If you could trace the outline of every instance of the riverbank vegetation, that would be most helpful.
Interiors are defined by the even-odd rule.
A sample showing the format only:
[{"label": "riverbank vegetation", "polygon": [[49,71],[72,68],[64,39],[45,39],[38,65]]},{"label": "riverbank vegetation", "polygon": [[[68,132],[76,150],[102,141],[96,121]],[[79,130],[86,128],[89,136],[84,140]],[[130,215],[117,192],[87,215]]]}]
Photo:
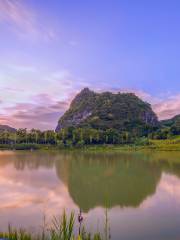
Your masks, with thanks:
[{"label": "riverbank vegetation", "polygon": [[[13,228],[9,226],[8,231],[6,232],[0,232],[0,239],[17,240],[104,240],[102,239],[108,240],[110,239],[109,230],[107,219],[106,219],[104,224],[105,226],[104,234],[100,234],[99,232],[92,234],[87,232],[85,226],[81,226],[82,222],[81,223],[78,219],[79,225],[78,229],[75,229],[75,216],[72,212],[68,218],[65,212],[64,212],[62,216],[60,218],[54,217],[50,226],[46,226],[45,222],[42,229],[41,233],[36,234],[29,232],[23,229],[18,230]],[[105,217],[107,218],[106,214]]]}]

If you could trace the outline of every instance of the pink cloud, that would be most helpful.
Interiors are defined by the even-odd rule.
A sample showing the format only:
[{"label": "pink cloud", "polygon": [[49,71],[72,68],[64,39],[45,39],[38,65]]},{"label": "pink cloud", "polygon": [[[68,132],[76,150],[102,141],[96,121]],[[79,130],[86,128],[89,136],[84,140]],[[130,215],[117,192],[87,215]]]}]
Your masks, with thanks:
[{"label": "pink cloud", "polygon": [[1,97],[3,101],[3,103],[0,109],[0,124],[7,124],[16,128],[24,127],[28,128],[55,129],[59,118],[65,111],[68,107],[71,101],[79,91],[81,89],[87,85],[82,79],[78,77],[74,77],[70,72],[66,70],[62,70],[51,73],[44,75],[39,72],[38,84],[34,77],[29,79],[24,80],[21,75],[18,75],[18,78],[12,78],[11,81],[4,82],[0,88],[2,95]]},{"label": "pink cloud", "polygon": [[[0,212],[4,222],[0,225],[5,228],[9,222],[15,227],[19,227],[20,224],[24,227],[32,227],[32,220],[33,218],[33,223],[37,230],[39,229],[42,222],[43,215],[46,214],[46,221],[50,221],[52,217],[57,214],[57,208],[58,210],[58,214],[62,213],[64,209],[76,210],[77,208],[70,196],[66,185],[58,178],[54,172],[54,167],[56,155],[52,160],[52,168],[50,168],[39,166],[38,171],[32,171],[28,170],[28,166],[24,165],[25,169],[22,171],[16,166],[13,170],[12,165],[16,157],[7,153],[1,153],[0,170]],[[6,164],[2,165],[3,163],[3,159],[7,160]],[[9,171],[5,171],[6,168]],[[26,217],[28,214],[29,218]],[[40,160],[38,156],[38,160]],[[32,169],[32,165],[30,168]],[[30,217],[30,221],[28,220]]]},{"label": "pink cloud", "polygon": [[70,102],[68,98],[66,101],[61,101],[52,99],[48,94],[40,94],[35,96],[34,97],[34,103],[19,103],[13,106],[4,108],[4,113],[0,115],[0,123],[3,124],[8,124],[17,128],[25,128],[32,129],[30,128],[50,129],[55,129],[56,126],[59,118],[64,112],[67,109]]},{"label": "pink cloud", "polygon": [[158,115],[160,120],[161,119],[166,119],[174,117],[176,115],[180,114],[180,95],[176,95],[176,96],[171,97],[166,100],[160,102],[153,105],[154,112],[155,111]]}]

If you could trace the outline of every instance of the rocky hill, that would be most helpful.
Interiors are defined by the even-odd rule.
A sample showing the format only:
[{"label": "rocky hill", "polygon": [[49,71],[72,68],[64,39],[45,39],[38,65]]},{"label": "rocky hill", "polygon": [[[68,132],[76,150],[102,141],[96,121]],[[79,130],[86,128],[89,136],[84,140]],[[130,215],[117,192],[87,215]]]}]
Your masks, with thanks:
[{"label": "rocky hill", "polygon": [[6,131],[9,132],[16,132],[16,129],[11,127],[7,125],[0,125],[0,132]]},{"label": "rocky hill", "polygon": [[70,127],[88,127],[105,130],[109,128],[113,128],[119,131],[129,131],[151,127],[156,127],[158,124],[158,120],[156,114],[152,110],[150,104],[143,101],[134,94],[132,93],[119,93],[115,94],[110,92],[96,93],[92,91],[87,88],[85,88],[78,94],[72,102],[69,109],[60,119],[57,126],[56,131],[58,131],[63,128]]},{"label": "rocky hill", "polygon": [[180,115],[177,115],[173,117],[174,118],[163,120],[161,121],[161,125],[163,126],[170,127],[178,125],[180,126]]}]

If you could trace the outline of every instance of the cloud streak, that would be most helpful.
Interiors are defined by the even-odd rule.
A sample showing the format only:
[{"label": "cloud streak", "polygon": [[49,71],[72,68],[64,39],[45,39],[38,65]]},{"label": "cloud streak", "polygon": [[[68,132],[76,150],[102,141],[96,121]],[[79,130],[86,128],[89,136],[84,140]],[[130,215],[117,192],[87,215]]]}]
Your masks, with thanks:
[{"label": "cloud streak", "polygon": [[53,29],[50,28],[41,24],[37,16],[34,11],[24,4],[24,2],[20,0],[0,0],[0,21],[8,23],[8,26],[19,36],[24,38],[37,39],[42,39],[47,41],[56,38],[56,35]]}]

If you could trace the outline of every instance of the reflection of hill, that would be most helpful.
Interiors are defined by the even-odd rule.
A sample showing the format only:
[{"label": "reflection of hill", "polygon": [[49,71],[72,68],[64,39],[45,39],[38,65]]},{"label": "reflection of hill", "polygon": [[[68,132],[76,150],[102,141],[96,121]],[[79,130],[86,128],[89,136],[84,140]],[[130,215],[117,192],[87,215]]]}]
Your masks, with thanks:
[{"label": "reflection of hill", "polygon": [[[122,207],[136,207],[141,204],[144,199],[155,193],[157,185],[160,179],[162,171],[174,174],[180,177],[180,153],[156,153],[149,152],[145,153],[127,153],[119,154],[121,153],[107,154],[85,154],[81,153],[65,154],[61,161],[56,161],[56,167],[57,175],[67,184],[71,196],[77,205],[85,211],[86,211],[97,206],[106,206],[107,204],[111,207],[118,205]],[[59,165],[63,164],[63,168]]]},{"label": "reflection of hill", "polygon": [[140,205],[144,199],[155,193],[157,185],[160,179],[162,171],[180,176],[180,152],[175,152],[171,153],[167,152],[147,153],[97,153],[67,152],[16,152],[8,154],[0,155],[0,168],[2,168],[8,164],[13,164],[17,170],[23,171],[26,168],[35,170],[41,167],[51,169],[55,167],[57,176],[68,186],[69,192],[72,198],[77,205],[85,211],[86,211],[97,206],[106,206],[107,204],[111,207],[118,205],[122,207],[136,207]]},{"label": "reflection of hill", "polygon": [[69,168],[68,188],[72,198],[85,212],[96,206],[104,206],[108,203],[111,207],[119,204],[121,207],[128,206],[136,207],[148,196],[154,193],[156,189],[156,186],[161,176],[161,172],[159,168],[155,167],[148,161],[140,161],[131,155],[95,155],[90,155],[87,154],[79,156],[75,155],[75,157],[69,156]]}]

